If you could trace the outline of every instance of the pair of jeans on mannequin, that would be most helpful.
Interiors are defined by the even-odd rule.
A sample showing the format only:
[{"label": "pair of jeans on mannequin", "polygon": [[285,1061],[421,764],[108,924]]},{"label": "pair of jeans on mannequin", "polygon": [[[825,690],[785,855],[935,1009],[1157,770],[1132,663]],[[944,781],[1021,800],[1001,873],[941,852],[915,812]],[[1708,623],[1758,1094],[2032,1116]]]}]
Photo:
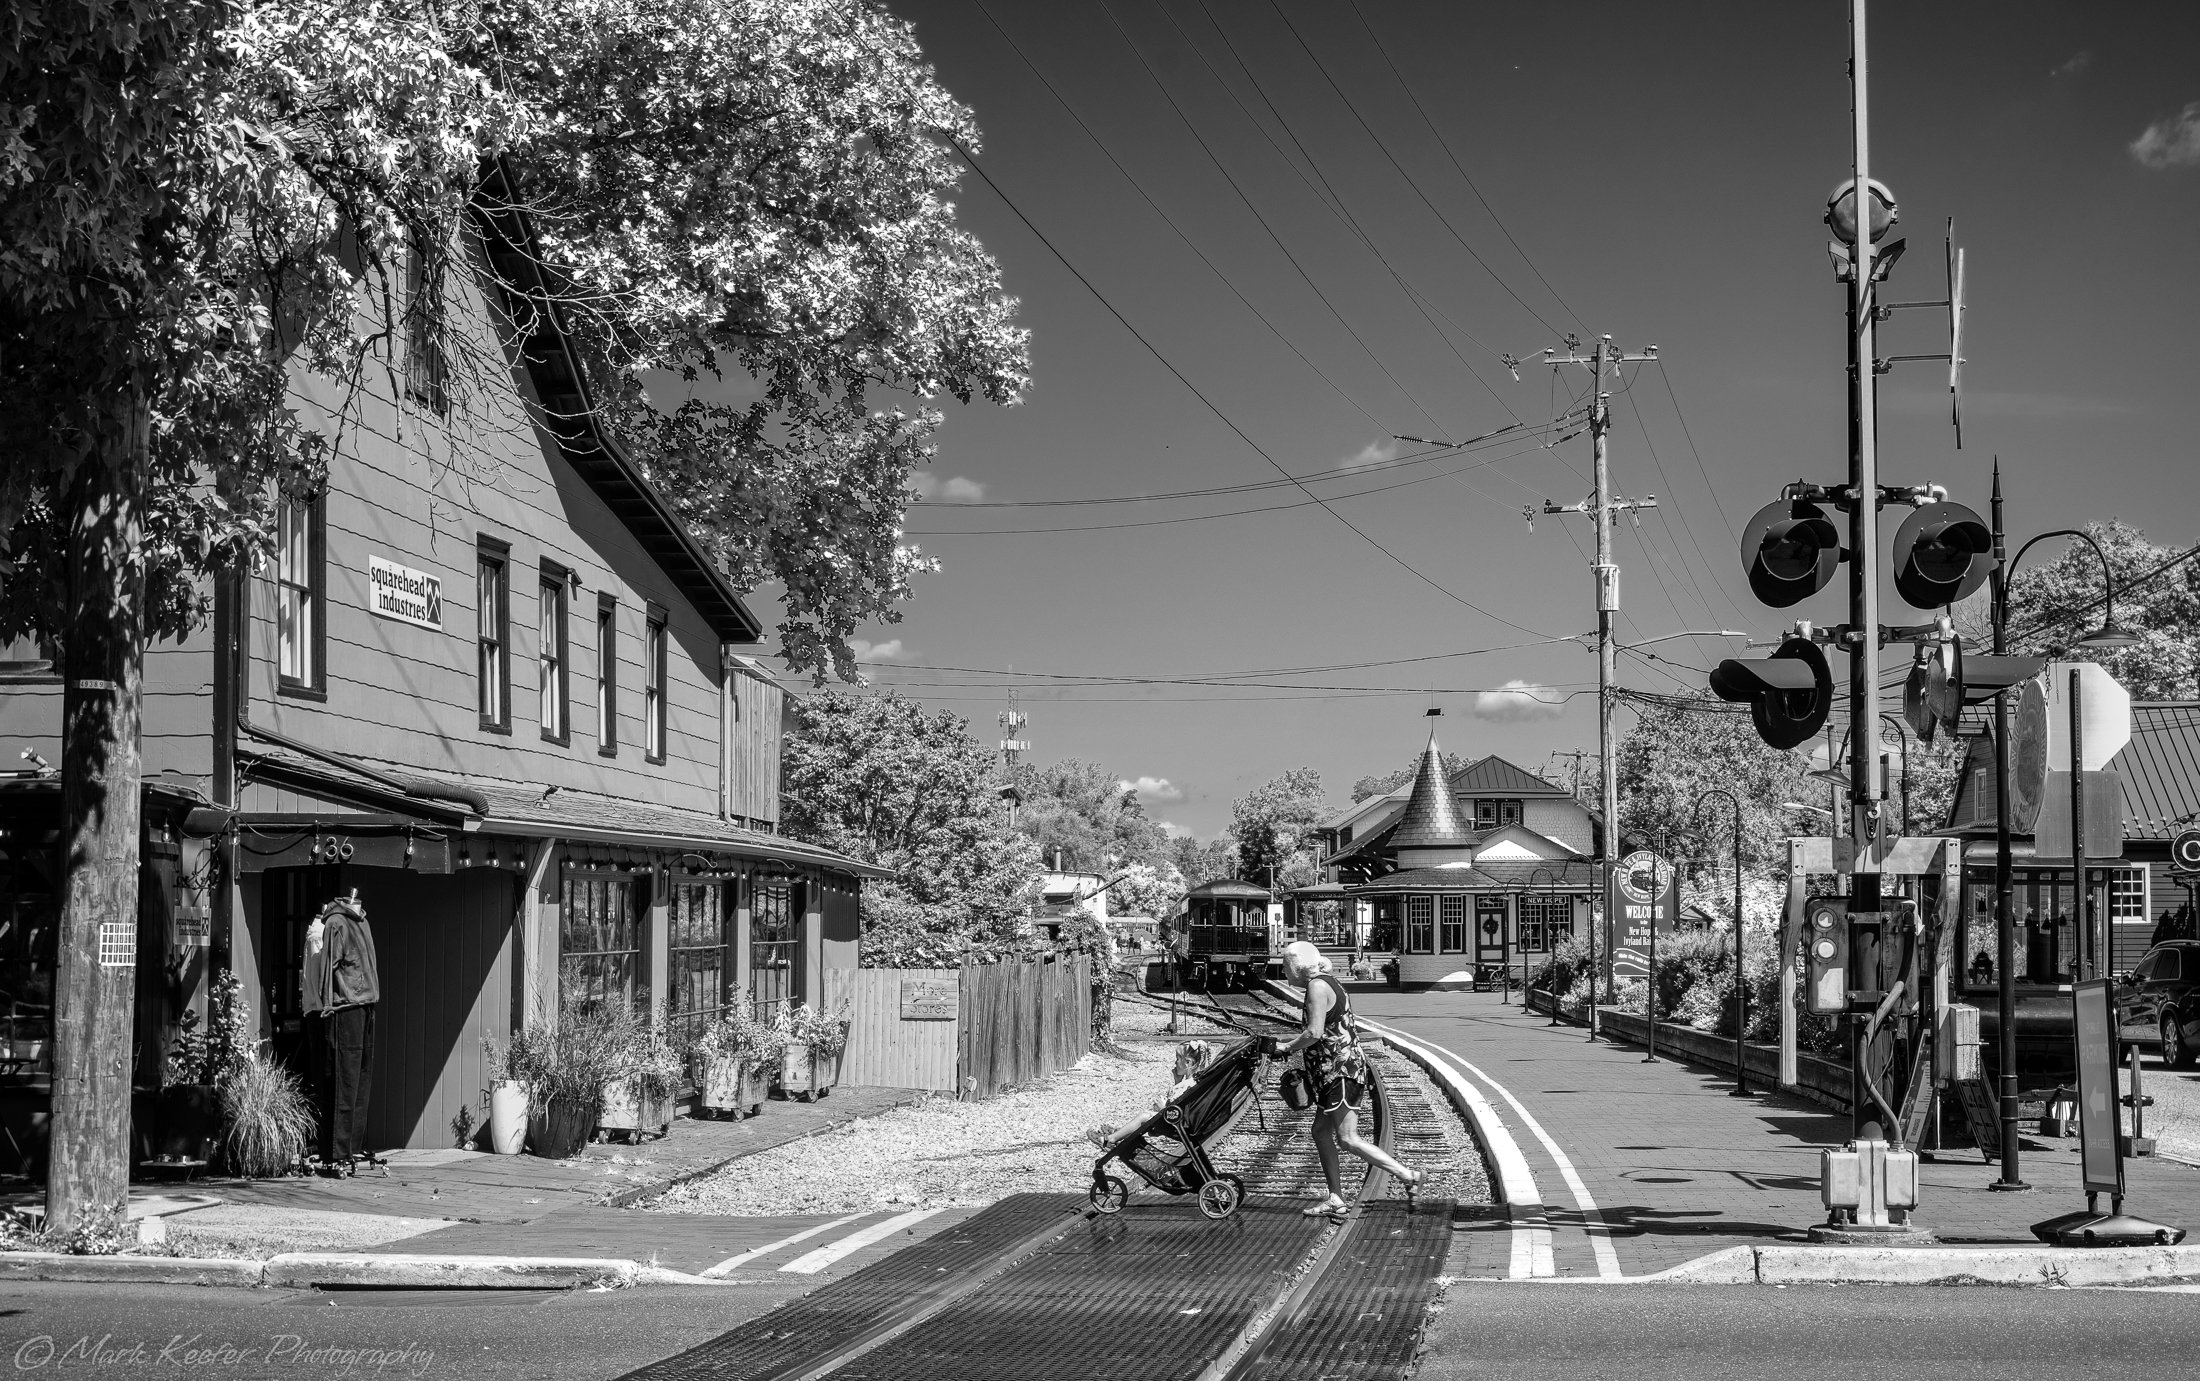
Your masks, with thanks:
[{"label": "pair of jeans on mannequin", "polygon": [[317,1116],[319,1155],[324,1164],[336,1164],[367,1150],[366,1135],[373,1065],[375,1004],[360,1004],[309,1015],[305,1021],[306,1055]]}]

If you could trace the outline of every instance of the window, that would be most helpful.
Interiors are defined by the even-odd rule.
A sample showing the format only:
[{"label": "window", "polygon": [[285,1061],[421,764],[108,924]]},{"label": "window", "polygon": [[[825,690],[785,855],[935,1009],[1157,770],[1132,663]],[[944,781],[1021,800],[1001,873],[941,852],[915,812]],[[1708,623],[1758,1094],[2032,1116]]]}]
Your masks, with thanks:
[{"label": "window", "polygon": [[561,1010],[585,1004],[632,1005],[640,967],[641,926],[639,912],[646,891],[633,876],[569,875],[564,884],[560,923],[559,993]]},{"label": "window", "polygon": [[666,693],[667,639],[666,616],[662,609],[652,606],[648,612],[644,654],[644,691],[645,755],[650,762],[663,762],[666,757]]},{"label": "window", "polygon": [[1474,802],[1475,829],[1484,831],[1521,823],[1522,813],[1522,801],[1518,799],[1478,798]]},{"label": "window", "polygon": [[799,996],[798,960],[798,916],[793,879],[782,875],[760,878],[754,886],[750,930],[750,995],[762,1017],[769,1017],[768,1007],[794,1002]]},{"label": "window", "polygon": [[279,501],[277,567],[277,619],[279,688],[294,694],[321,694],[324,690],[322,607],[325,557],[322,499],[298,500],[285,497]]},{"label": "window", "polygon": [[494,732],[510,732],[508,545],[484,536],[479,543],[477,559],[478,681],[480,726]]},{"label": "window", "polygon": [[406,336],[405,383],[407,395],[440,413],[447,412],[447,362],[442,341],[444,322],[442,303],[430,287],[426,270],[427,253],[417,245],[410,256],[405,314]]},{"label": "window", "polygon": [[608,594],[600,594],[598,599],[596,661],[596,704],[598,752],[606,756],[615,756],[617,751],[616,706],[617,679],[616,600]]},{"label": "window", "polygon": [[1408,953],[1425,954],[1433,952],[1433,929],[1434,899],[1424,894],[1407,897],[1406,949]]},{"label": "window", "polygon": [[569,690],[567,620],[567,574],[562,568],[546,562],[542,565],[538,609],[539,635],[538,652],[541,738],[561,744],[569,742]]},{"label": "window", "polygon": [[700,1033],[727,1011],[734,977],[728,907],[725,902],[730,882],[682,878],[672,882],[669,911],[669,959],[671,983],[668,1022],[676,1048]]},{"label": "window", "polygon": [[1464,895],[1446,895],[1440,898],[1440,949],[1446,953],[1463,953],[1466,947],[1467,901]]},{"label": "window", "polygon": [[2148,922],[2148,870],[2145,866],[2113,868],[2109,870],[2109,917],[2113,924],[2139,924]]},{"label": "window", "polygon": [[1572,937],[1574,930],[1574,903],[1569,895],[1522,895],[1519,900],[1519,948],[1525,951],[1543,952]]}]

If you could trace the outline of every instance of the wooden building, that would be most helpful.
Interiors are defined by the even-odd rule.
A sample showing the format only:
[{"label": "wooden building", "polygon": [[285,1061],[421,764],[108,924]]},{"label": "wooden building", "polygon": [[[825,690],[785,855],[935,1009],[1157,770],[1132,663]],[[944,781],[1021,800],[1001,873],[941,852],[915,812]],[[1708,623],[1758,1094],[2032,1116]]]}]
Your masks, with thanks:
[{"label": "wooden building", "polygon": [[[742,649],[759,642],[760,623],[615,438],[595,427],[582,373],[553,311],[514,311],[486,272],[452,287],[453,322],[510,363],[461,407],[445,396],[441,361],[420,341],[348,407],[322,495],[284,505],[276,560],[215,590],[215,624],[184,643],[147,650],[144,743],[152,930],[138,985],[170,985],[165,1022],[182,1002],[203,1010],[209,965],[239,975],[257,1032],[287,1056],[300,1040],[298,965],[304,926],[324,900],[357,888],[377,942],[383,991],[369,1140],[376,1147],[448,1147],[485,1086],[482,1045],[583,996],[627,1000],[670,1026],[698,1026],[744,995],[765,1003],[824,998],[827,971],[856,965],[858,885],[876,870],[778,834],[782,687]],[[59,814],[55,782],[31,773],[3,786],[0,915],[44,918],[52,909],[51,862],[32,857]],[[61,685],[49,666],[0,664],[0,739],[58,763]],[[51,921],[41,919],[0,936],[0,1012],[18,1035],[50,1018]],[[513,215],[479,216],[473,250],[506,283],[528,284],[527,227]],[[291,404],[310,419],[346,406],[323,380],[298,373]]]},{"label": "wooden building", "polygon": [[1403,986],[1491,982],[1502,972],[1531,973],[1555,944],[1587,931],[1597,890],[1594,853],[1599,822],[1572,794],[1496,756],[1486,756],[1447,778],[1433,728],[1412,783],[1402,791],[1361,803],[1325,825],[1324,883],[1303,892],[1312,901],[1339,889],[1353,910],[1361,953],[1396,958]]}]

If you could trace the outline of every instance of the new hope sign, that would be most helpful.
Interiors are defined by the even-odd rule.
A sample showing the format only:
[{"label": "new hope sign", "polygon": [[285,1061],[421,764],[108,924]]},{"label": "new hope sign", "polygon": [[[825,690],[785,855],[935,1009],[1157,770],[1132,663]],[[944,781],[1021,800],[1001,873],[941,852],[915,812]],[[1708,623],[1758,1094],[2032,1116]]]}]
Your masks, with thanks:
[{"label": "new hope sign", "polygon": [[370,611],[375,615],[439,631],[442,627],[442,595],[438,576],[405,567],[371,555],[368,561]]}]

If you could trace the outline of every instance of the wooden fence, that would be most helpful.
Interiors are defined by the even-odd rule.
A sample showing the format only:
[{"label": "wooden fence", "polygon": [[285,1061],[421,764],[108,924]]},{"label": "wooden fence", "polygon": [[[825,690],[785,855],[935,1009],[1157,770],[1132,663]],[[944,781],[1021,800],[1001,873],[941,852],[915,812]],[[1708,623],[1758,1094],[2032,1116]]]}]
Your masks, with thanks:
[{"label": "wooden fence", "polygon": [[828,1009],[847,1009],[851,1029],[840,1076],[846,1083],[943,1091],[981,1099],[1077,1063],[1090,1049],[1090,957],[1079,955],[945,969],[883,969],[829,970],[826,976]]}]

